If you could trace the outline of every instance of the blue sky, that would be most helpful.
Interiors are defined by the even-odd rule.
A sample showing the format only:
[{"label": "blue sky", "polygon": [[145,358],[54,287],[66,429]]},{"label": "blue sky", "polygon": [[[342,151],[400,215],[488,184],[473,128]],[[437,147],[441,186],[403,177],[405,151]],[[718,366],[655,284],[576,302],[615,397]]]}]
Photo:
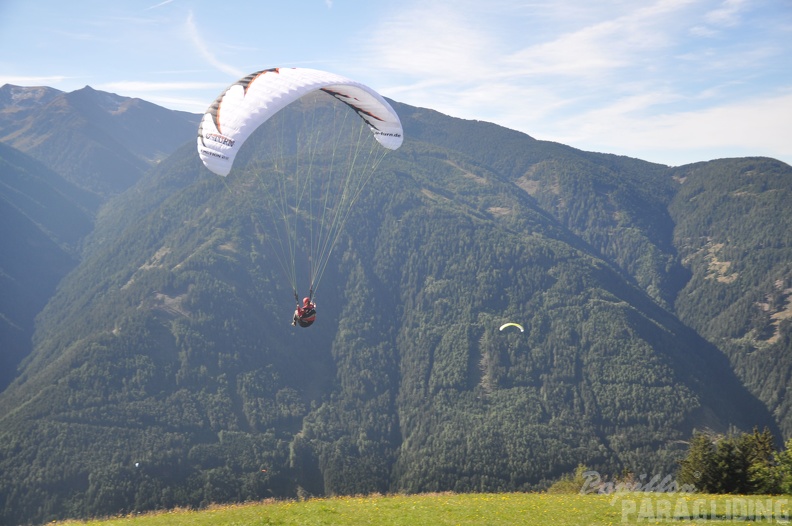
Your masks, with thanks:
[{"label": "blue sky", "polygon": [[172,109],[202,113],[223,88],[246,73],[273,66],[298,66],[329,70],[361,81],[398,102],[430,108],[452,116],[494,122],[544,140],[557,141],[580,149],[619,154],[671,165],[728,157],[764,155],[792,163],[792,0],[403,0],[390,2],[369,0],[71,0],[0,0],[0,82],[26,86],[46,85],[68,92],[86,86],[127,96],[138,97]]}]

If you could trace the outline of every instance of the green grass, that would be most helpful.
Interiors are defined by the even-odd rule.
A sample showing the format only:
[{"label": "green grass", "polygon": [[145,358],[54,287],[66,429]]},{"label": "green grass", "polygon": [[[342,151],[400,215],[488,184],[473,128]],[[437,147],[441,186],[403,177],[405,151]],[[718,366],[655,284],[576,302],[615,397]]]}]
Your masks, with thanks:
[{"label": "green grass", "polygon": [[409,526],[432,525],[551,525],[555,526],[659,524],[689,525],[712,524],[718,525],[779,524],[789,523],[792,506],[792,497],[636,493],[615,495],[565,495],[540,493],[467,494],[435,494],[321,498],[302,501],[274,501],[213,507],[203,510],[178,510],[100,520],[63,522],[59,525],[122,526],[186,526],[345,525]]}]

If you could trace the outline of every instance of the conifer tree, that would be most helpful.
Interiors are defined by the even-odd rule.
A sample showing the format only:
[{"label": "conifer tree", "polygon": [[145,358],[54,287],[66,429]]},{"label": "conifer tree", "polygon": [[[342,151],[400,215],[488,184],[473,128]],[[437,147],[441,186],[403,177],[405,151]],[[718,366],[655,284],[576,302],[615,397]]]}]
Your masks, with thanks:
[{"label": "conifer tree", "polygon": [[683,484],[693,485],[698,491],[705,492],[712,492],[714,489],[714,475],[716,448],[710,435],[702,432],[696,431],[691,440],[687,456],[680,461],[679,482]]}]

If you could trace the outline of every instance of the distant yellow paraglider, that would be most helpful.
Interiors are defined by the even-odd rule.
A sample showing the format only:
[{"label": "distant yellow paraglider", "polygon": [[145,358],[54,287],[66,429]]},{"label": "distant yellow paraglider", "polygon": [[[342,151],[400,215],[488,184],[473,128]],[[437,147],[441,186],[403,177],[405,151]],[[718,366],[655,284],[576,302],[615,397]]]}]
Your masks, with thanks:
[{"label": "distant yellow paraglider", "polygon": [[524,332],[524,328],[519,324],[513,322],[509,322],[502,325],[499,330],[502,331],[506,328],[509,327],[515,327],[519,329],[522,334]]}]

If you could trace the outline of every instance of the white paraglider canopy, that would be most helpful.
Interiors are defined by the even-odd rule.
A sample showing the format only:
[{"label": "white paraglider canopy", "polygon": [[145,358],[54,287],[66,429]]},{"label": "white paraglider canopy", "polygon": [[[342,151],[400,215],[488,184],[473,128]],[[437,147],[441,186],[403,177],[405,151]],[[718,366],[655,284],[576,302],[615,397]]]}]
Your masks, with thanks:
[{"label": "white paraglider canopy", "polygon": [[205,166],[217,175],[226,176],[231,170],[235,157],[241,146],[254,130],[283,108],[311,92],[320,90],[331,95],[344,103],[357,113],[368,125],[378,142],[387,149],[396,150],[402,145],[403,131],[399,117],[387,101],[372,89],[360,83],[336,74],[307,68],[273,68],[252,73],[231,85],[213,102],[201,120],[197,141],[198,153]]}]

